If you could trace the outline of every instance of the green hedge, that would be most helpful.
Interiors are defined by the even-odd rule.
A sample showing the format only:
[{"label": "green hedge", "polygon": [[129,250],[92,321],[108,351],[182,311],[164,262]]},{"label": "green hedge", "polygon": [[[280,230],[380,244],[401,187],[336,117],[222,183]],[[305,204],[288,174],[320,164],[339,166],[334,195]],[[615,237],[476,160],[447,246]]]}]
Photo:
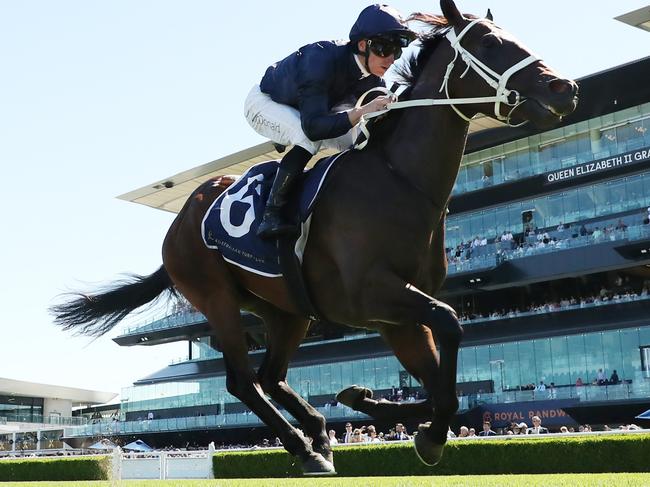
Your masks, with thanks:
[{"label": "green hedge", "polygon": [[[334,449],[335,465],[338,475],[347,476],[457,475],[486,474],[646,472],[650,472],[650,434],[576,437],[550,436],[542,439],[464,440],[448,442],[441,463],[433,468],[421,463],[415,454],[412,443],[387,444],[356,447],[339,447]],[[280,450],[245,452],[221,452],[214,455],[213,464],[215,478],[259,478],[296,476],[301,474],[301,470],[288,453]]]},{"label": "green hedge", "polygon": [[18,459],[8,459],[0,460],[0,481],[59,481],[82,480],[108,480],[111,467],[111,462],[109,456],[95,456],[91,457],[40,458]]}]

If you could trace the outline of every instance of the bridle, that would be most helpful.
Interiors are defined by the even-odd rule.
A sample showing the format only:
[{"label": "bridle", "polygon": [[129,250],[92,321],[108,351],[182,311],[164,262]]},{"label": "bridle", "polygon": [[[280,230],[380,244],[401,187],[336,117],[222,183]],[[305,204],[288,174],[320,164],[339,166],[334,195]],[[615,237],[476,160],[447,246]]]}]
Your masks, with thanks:
[{"label": "bridle", "polygon": [[[494,112],[497,119],[503,121],[509,126],[514,127],[524,125],[527,121],[516,124],[511,123],[512,112],[527,100],[518,91],[507,89],[506,85],[511,76],[539,59],[532,54],[512,66],[501,74],[495,72],[463,47],[460,42],[468,31],[480,21],[492,22],[487,19],[480,18],[472,20],[457,36],[452,27],[445,36],[454,50],[454,57],[448,65],[439,92],[444,91],[446,99],[422,99],[403,101],[395,101],[387,105],[385,110],[373,112],[363,115],[359,123],[359,130],[366,136],[365,140],[355,145],[354,149],[363,149],[369,141],[370,134],[366,126],[369,120],[378,116],[383,115],[389,110],[399,109],[411,107],[441,105],[450,105],[459,117],[468,122],[471,120],[454,105],[469,104],[494,103]],[[460,76],[461,80],[471,68],[490,86],[496,91],[495,96],[464,98],[450,98],[448,88],[450,76],[459,57],[467,66]],[[369,93],[378,91],[387,95],[396,96],[386,88],[378,87],[367,91],[358,100],[356,106],[360,107]],[[508,114],[504,116],[500,114],[500,108],[502,103],[510,107]]]}]

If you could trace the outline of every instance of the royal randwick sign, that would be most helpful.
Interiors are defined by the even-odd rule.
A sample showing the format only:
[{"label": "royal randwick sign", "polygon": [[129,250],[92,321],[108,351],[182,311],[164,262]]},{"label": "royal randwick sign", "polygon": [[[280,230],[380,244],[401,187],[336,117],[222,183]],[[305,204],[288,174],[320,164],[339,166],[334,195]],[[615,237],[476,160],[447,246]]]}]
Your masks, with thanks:
[{"label": "royal randwick sign", "polygon": [[640,163],[650,161],[650,148],[645,148],[610,157],[580,164],[576,166],[550,172],[545,174],[544,184],[551,184],[580,177],[595,173],[607,171],[618,167],[631,165]]},{"label": "royal randwick sign", "polygon": [[533,416],[539,416],[542,420],[542,426],[565,426],[575,425],[575,421],[562,408],[576,405],[578,401],[575,399],[560,399],[558,400],[542,400],[512,403],[492,404],[483,404],[477,408],[480,418],[474,419],[478,423],[481,421],[490,421],[493,427],[506,427],[513,422],[524,422],[531,426],[532,424],[531,420]]}]

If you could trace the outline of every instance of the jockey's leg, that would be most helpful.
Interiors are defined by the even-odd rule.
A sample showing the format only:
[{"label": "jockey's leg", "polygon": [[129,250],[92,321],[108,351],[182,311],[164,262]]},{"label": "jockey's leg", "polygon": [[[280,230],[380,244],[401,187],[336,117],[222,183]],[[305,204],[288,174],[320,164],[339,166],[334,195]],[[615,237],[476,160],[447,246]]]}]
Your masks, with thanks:
[{"label": "jockey's leg", "polygon": [[287,223],[282,217],[281,212],[287,201],[287,197],[292,187],[295,180],[302,172],[306,165],[312,157],[312,153],[300,146],[296,145],[290,150],[285,155],[280,162],[280,166],[274,180],[262,220],[256,234],[262,238],[271,238],[281,234],[285,234],[297,231],[297,227],[291,223]]}]

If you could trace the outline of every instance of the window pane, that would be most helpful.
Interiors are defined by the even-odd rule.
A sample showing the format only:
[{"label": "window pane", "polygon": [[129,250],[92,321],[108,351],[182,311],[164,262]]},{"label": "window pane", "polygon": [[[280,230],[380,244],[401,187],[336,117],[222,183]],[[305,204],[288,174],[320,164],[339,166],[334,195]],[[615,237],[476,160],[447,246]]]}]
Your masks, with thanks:
[{"label": "window pane", "polygon": [[505,389],[514,389],[523,384],[520,375],[520,370],[518,348],[518,343],[516,342],[503,343],[503,350],[505,385]]},{"label": "window pane", "polygon": [[604,332],[602,338],[604,354],[604,361],[603,365],[607,380],[615,369],[620,379],[622,378],[623,368],[623,360],[621,348],[620,332],[616,330]]},{"label": "window pane", "polygon": [[639,336],[638,329],[634,328],[632,329],[625,329],[620,331],[621,345],[623,353],[623,364],[619,373],[619,377],[623,380],[627,379],[638,380],[641,370],[639,347]]},{"label": "window pane", "polygon": [[575,380],[572,380],[570,372],[568,350],[567,340],[566,337],[554,337],[550,339],[553,368],[553,381],[557,385],[567,385],[575,383]]},{"label": "window pane", "polygon": [[601,333],[593,333],[584,335],[588,378],[591,383],[596,379],[599,369],[604,369],[604,360]]},{"label": "window pane", "polygon": [[536,384],[543,380],[547,386],[550,382],[554,382],[553,373],[553,367],[551,359],[550,343],[550,339],[538,339],[534,341],[535,360],[536,368]]},{"label": "window pane", "polygon": [[532,384],[536,384],[537,379],[535,365],[535,361],[533,345],[532,341],[527,341],[523,342],[518,342],[520,367],[522,384],[520,385]]},{"label": "window pane", "polygon": [[569,352],[569,361],[571,376],[571,382],[575,383],[575,381],[579,378],[585,383],[589,383],[590,380],[587,373],[587,369],[585,353],[584,339],[583,335],[572,335],[567,337],[567,344]]}]

